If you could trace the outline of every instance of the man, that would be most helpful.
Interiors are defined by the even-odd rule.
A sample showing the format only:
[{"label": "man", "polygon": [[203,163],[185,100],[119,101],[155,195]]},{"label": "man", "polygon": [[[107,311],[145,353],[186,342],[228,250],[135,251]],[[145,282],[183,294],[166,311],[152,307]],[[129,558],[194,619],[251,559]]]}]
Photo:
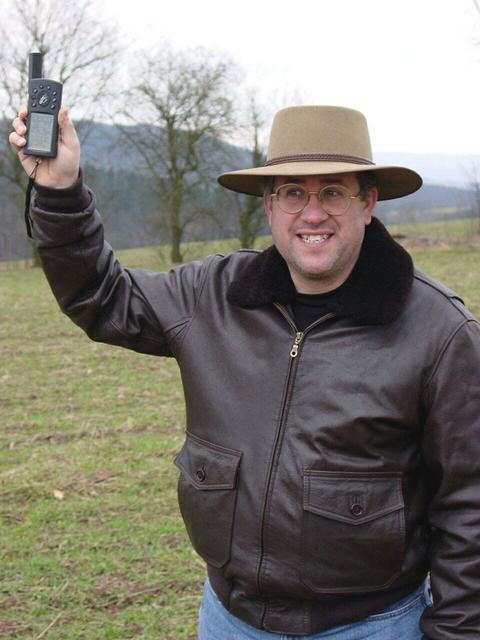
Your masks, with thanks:
[{"label": "man", "polygon": [[[61,134],[57,159],[41,162],[36,175],[37,199],[32,211],[34,231],[47,277],[63,310],[95,340],[178,359],[184,385],[187,414],[187,439],[175,462],[180,470],[179,504],[192,544],[207,564],[208,575],[200,618],[200,639],[301,638],[338,640],[387,639],[474,640],[480,632],[480,327],[453,292],[414,269],[410,258],[372,215],[377,200],[404,196],[420,188],[421,178],[408,168],[380,166],[373,164],[366,121],[358,111],[334,107],[294,107],[280,111],[273,122],[266,167],[224,173],[218,180],[226,188],[262,196],[275,245],[263,252],[243,251],[181,266],[163,274],[121,268],[105,241],[92,195],[79,176],[79,144],[66,111],[59,115]],[[29,175],[36,165],[21,150],[25,142],[25,112],[18,114],[10,139]],[[423,587],[430,571],[433,603]]]}]

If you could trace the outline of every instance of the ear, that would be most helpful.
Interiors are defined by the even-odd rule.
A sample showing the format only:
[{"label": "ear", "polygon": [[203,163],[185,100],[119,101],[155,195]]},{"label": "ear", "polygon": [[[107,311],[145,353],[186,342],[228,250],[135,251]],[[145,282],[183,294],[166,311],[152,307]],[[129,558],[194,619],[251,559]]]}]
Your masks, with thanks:
[{"label": "ear", "polygon": [[367,196],[363,201],[363,211],[364,221],[366,225],[369,225],[371,222],[373,211],[378,200],[378,190],[376,187],[372,187],[368,192]]},{"label": "ear", "polygon": [[272,210],[272,200],[268,195],[264,194],[263,197],[263,203],[264,211],[267,217],[269,225],[271,228]]}]

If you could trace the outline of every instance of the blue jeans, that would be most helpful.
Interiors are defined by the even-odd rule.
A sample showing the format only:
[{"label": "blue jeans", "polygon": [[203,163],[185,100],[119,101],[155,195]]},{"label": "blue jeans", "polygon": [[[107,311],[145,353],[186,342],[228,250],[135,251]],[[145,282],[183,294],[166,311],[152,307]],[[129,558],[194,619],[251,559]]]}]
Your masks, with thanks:
[{"label": "blue jeans", "polygon": [[200,609],[199,630],[198,640],[337,640],[421,640],[422,636],[419,626],[419,620],[425,608],[431,604],[428,585],[423,585],[407,597],[390,606],[381,613],[370,616],[363,621],[337,627],[308,636],[294,636],[272,633],[257,629],[247,624],[227,611],[218,599],[207,580],[205,584],[204,595]]}]

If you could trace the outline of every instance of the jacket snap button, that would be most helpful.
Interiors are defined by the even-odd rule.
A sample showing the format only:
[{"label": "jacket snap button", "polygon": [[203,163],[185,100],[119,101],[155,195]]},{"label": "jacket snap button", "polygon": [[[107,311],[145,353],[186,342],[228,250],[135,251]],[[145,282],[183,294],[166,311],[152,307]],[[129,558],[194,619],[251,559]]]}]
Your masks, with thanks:
[{"label": "jacket snap button", "polygon": [[206,477],[206,473],[204,468],[199,468],[195,473],[196,477],[199,482],[204,482]]},{"label": "jacket snap button", "polygon": [[364,510],[361,504],[355,503],[350,508],[351,513],[355,516],[359,516],[363,514]]}]

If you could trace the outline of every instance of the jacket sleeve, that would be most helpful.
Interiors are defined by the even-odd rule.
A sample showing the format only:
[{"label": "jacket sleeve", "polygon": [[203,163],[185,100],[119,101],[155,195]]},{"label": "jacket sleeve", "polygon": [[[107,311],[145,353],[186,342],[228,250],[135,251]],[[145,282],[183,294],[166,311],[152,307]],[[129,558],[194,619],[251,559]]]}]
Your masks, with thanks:
[{"label": "jacket sleeve", "polygon": [[193,262],[173,269],[166,274],[144,270],[123,268],[116,259],[112,249],[104,240],[103,226],[92,195],[91,203],[84,211],[65,213],[41,210],[37,205],[32,208],[34,234],[45,274],[61,309],[94,340],[122,346],[145,353],[170,356],[176,355],[194,313],[209,263]]},{"label": "jacket sleeve", "polygon": [[443,349],[427,386],[427,394],[429,410],[423,438],[423,455],[431,491],[429,518],[431,530],[430,562],[433,605],[425,610],[421,622],[422,633],[430,640],[477,640],[480,632],[480,327],[474,319],[467,319],[452,335]]}]

